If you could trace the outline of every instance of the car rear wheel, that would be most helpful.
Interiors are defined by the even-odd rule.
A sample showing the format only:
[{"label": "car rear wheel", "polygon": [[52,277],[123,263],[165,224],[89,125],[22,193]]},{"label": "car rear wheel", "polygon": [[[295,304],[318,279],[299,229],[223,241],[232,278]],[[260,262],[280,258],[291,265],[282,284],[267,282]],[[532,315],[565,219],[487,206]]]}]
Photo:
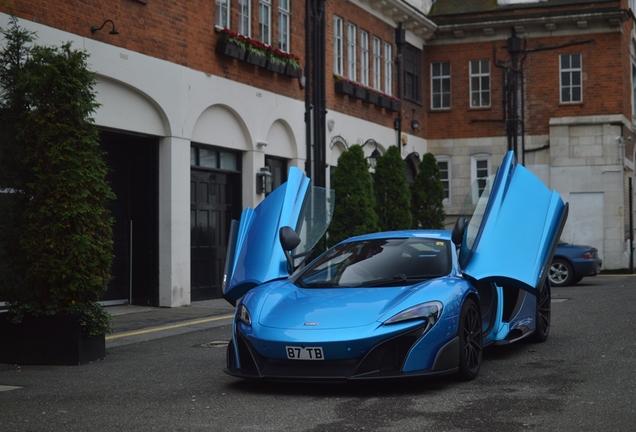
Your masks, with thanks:
[{"label": "car rear wheel", "polygon": [[549,270],[549,277],[551,285],[557,287],[566,286],[572,284],[574,277],[572,266],[568,262],[564,260],[559,258],[555,258],[552,263]]},{"label": "car rear wheel", "polygon": [[460,379],[466,381],[474,379],[477,376],[481,366],[483,352],[482,339],[482,324],[481,313],[477,304],[473,299],[469,298],[463,303],[459,324],[458,335],[460,344],[459,363],[458,375]]},{"label": "car rear wheel", "polygon": [[533,342],[542,342],[546,341],[550,333],[551,319],[551,290],[549,281],[545,281],[537,294],[537,300],[535,318],[536,327],[534,332],[530,337]]}]

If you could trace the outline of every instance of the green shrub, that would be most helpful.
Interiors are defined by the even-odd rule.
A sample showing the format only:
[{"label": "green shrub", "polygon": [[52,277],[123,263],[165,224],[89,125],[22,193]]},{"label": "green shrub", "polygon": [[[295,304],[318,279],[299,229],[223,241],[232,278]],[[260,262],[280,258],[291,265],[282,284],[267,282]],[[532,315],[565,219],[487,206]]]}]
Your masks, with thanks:
[{"label": "green shrub", "polygon": [[335,192],[335,205],[333,218],[328,232],[329,244],[333,245],[351,236],[374,232],[379,230],[375,208],[375,199],[373,193],[372,181],[368,163],[365,158],[361,145],[353,145],[341,155],[338,161],[338,165],[332,178],[331,185]]},{"label": "green shrub", "polygon": [[430,153],[426,153],[423,157],[418,169],[420,169],[410,187],[411,191],[411,209],[414,228],[429,229],[442,229],[445,216],[443,205],[444,193],[443,186],[440,179],[440,174],[438,165],[434,155]]},{"label": "green shrub", "polygon": [[411,228],[410,193],[406,182],[405,163],[400,154],[400,150],[396,146],[392,146],[387,149],[386,153],[376,159],[375,173],[373,176],[373,185],[376,203],[376,210],[378,217],[380,230],[384,231],[406,229]]},{"label": "green shrub", "polygon": [[99,131],[91,117],[98,106],[95,100],[95,76],[87,67],[88,53],[72,49],[70,42],[58,47],[31,45],[34,35],[18,28],[14,19],[11,29],[4,32],[6,45],[1,53],[0,87],[6,89],[0,101],[0,122],[6,139],[0,145],[0,170],[3,174],[1,187],[12,189],[2,221],[0,237],[4,251],[6,270],[2,282],[2,297],[8,302],[10,312],[36,314],[74,313],[85,317],[87,332],[104,327],[108,315],[97,303],[111,278],[110,268],[113,259],[112,216],[105,206],[114,196],[106,179],[107,169],[99,143]]}]

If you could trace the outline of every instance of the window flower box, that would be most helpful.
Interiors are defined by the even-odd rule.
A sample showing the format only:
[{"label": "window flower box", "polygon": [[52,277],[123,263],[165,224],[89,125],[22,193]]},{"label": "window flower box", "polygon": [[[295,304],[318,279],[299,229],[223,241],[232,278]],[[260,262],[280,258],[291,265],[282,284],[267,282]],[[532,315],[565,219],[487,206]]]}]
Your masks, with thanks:
[{"label": "window flower box", "polygon": [[379,98],[378,104],[379,106],[388,110],[392,109],[391,108],[391,100],[388,96],[384,95],[380,95]]},{"label": "window flower box", "polygon": [[250,64],[260,67],[266,67],[267,63],[267,58],[265,54],[258,51],[248,50],[245,56],[245,61]]},{"label": "window flower box", "polygon": [[285,62],[278,59],[277,58],[269,57],[268,60],[267,65],[267,69],[273,72],[281,74],[284,74],[287,66]]},{"label": "window flower box", "polygon": [[366,100],[366,93],[367,93],[365,88],[358,85],[355,85],[354,88],[354,97],[355,97],[362,100]]},{"label": "window flower box", "polygon": [[245,49],[239,45],[235,44],[231,40],[227,40],[219,39],[216,44],[215,51],[217,54],[221,54],[229,57],[238,59],[243,60],[245,56]]},{"label": "window flower box", "polygon": [[379,94],[371,89],[367,89],[366,92],[366,96],[365,100],[369,103],[371,104],[378,105],[379,103]]},{"label": "window flower box", "polygon": [[336,81],[335,85],[335,89],[336,93],[352,96],[353,96],[354,92],[354,87],[352,83],[348,81],[340,80],[342,81]]},{"label": "window flower box", "polygon": [[395,112],[399,112],[401,109],[401,101],[396,99],[392,99],[391,102],[391,111]]},{"label": "window flower box", "polygon": [[293,78],[297,78],[301,76],[302,72],[302,70],[300,66],[291,62],[290,62],[286,64],[285,74]]}]

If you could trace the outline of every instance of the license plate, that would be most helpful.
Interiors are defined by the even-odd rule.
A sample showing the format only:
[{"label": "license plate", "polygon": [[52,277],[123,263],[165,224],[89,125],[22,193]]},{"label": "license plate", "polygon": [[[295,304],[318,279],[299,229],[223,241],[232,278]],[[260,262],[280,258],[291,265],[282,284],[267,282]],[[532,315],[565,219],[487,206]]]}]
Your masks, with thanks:
[{"label": "license plate", "polygon": [[290,346],[286,346],[287,358],[291,360],[324,360],[323,351],[321,347],[304,347]]}]

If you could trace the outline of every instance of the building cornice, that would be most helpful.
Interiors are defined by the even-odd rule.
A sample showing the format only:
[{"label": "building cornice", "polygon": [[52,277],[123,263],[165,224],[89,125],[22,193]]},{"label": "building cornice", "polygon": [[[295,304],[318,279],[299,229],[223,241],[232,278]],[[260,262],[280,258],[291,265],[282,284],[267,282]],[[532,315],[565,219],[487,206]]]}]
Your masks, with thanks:
[{"label": "building cornice", "polygon": [[617,31],[622,31],[622,24],[631,18],[631,14],[628,10],[614,9],[592,11],[588,10],[578,12],[574,11],[540,14],[494,16],[479,18],[452,20],[440,20],[436,31],[430,40],[453,42],[468,39],[476,39],[487,38],[498,39],[510,36],[512,28],[518,36],[543,35],[558,35],[562,33],[582,32]]},{"label": "building cornice", "polygon": [[402,22],[402,26],[408,31],[412,32],[415,35],[427,39],[433,35],[437,28],[437,26],[431,19],[427,17],[423,9],[424,5],[416,7],[413,1],[397,0],[358,0],[364,4],[368,4],[370,8],[379,13],[386,18],[396,23]]}]

